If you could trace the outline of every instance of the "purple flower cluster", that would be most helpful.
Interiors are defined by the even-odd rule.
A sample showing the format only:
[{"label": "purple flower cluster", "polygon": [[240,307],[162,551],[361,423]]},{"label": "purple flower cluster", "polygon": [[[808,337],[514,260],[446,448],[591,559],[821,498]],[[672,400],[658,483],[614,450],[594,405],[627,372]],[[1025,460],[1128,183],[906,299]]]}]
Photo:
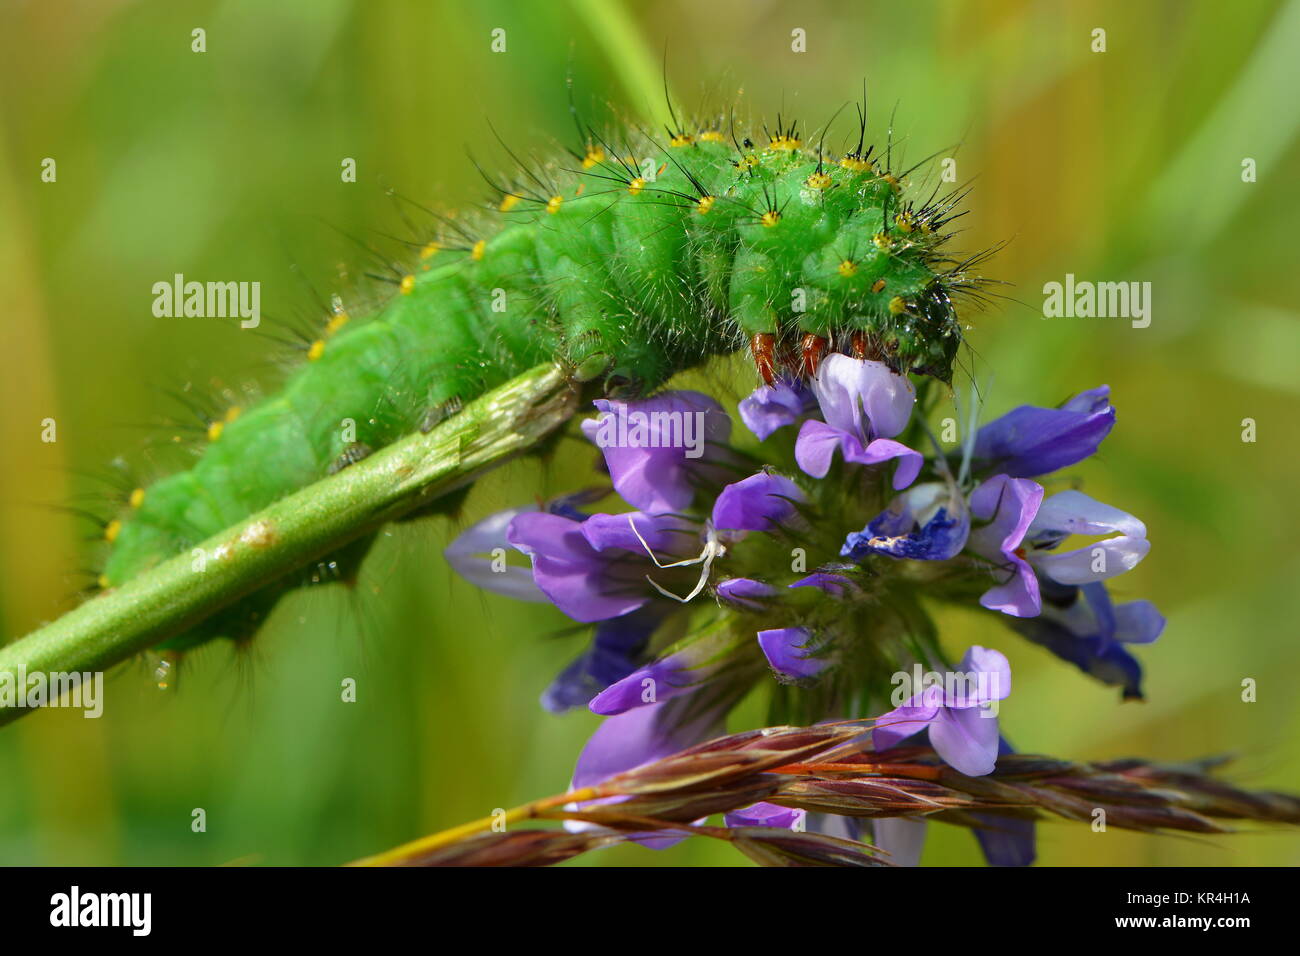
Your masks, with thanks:
[{"label": "purple flower cluster", "polygon": [[[892,674],[921,664],[940,676],[875,719],[865,740],[884,751],[914,737],[926,740],[947,763],[967,775],[988,774],[1008,747],[998,732],[997,707],[1011,693],[1010,666],[1000,652],[975,646],[955,668],[945,666],[941,647],[905,623],[924,618],[916,581],[927,599],[977,602],[1025,636],[1130,697],[1140,696],[1141,669],[1126,646],[1156,640],[1165,621],[1148,601],[1113,605],[1103,582],[1133,568],[1149,551],[1145,525],[1131,515],[1071,489],[1048,494],[1040,478],[1091,456],[1115,424],[1106,386],[1079,394],[1058,408],[1022,406],[968,435],[959,454],[925,457],[899,437],[925,438],[913,383],[880,363],[832,353],[811,383],[785,382],[760,388],[739,404],[739,416],[767,453],[760,460],[731,445],[732,420],[715,400],[696,392],[667,392],[640,402],[597,401],[601,416],[639,412],[646,424],[637,441],[614,447],[599,441],[601,418],[582,423],[584,435],[600,444],[611,485],[628,508],[608,513],[588,510],[601,491],[494,515],[467,530],[447,551],[459,573],[484,588],[519,599],[548,601],[576,621],[596,625],[591,646],[546,689],[542,703],[553,711],[583,705],[607,718],[579,757],[573,781],[581,787],[720,733],[728,711],[767,673],[781,686],[782,718],[803,721],[861,719],[884,710]],[[1024,863],[1033,859],[1033,825],[976,831],[992,863]],[[907,821],[879,821],[872,838],[904,861],[917,855],[922,828]],[[804,814],[767,804],[729,815],[729,825],[805,826]],[[704,438],[691,454],[676,437],[688,415]],[[499,558],[506,546],[529,557],[532,572]],[[844,827],[813,814],[806,825]]]}]

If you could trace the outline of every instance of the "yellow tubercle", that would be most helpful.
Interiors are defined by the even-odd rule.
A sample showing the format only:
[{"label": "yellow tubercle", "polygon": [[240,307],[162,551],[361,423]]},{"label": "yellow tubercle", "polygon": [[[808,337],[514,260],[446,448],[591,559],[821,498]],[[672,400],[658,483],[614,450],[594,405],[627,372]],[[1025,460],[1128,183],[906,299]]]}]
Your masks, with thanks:
[{"label": "yellow tubercle", "polygon": [[913,219],[910,215],[905,213],[896,217],[895,224],[899,230],[905,233],[909,233],[916,227]]},{"label": "yellow tubercle", "polygon": [[546,202],[546,213],[553,215],[559,211],[563,202],[563,197],[559,195],[554,195]]},{"label": "yellow tubercle", "polygon": [[672,147],[677,148],[689,146],[693,144],[695,138],[688,134],[683,132],[675,134],[670,140],[668,144]]},{"label": "yellow tubercle", "polygon": [[901,297],[895,296],[890,301],[888,305],[889,312],[893,315],[898,315],[902,313],[906,310],[906,303]]},{"label": "yellow tubercle", "polygon": [[428,260],[437,254],[441,248],[440,244],[436,241],[431,241],[421,248],[419,255],[421,260]]},{"label": "yellow tubercle", "polygon": [[481,239],[473,244],[471,251],[471,258],[475,261],[481,261],[484,256],[486,248],[486,240]]},{"label": "yellow tubercle", "polygon": [[870,162],[858,156],[850,154],[841,159],[839,165],[843,168],[853,172],[861,172],[870,171],[872,167]]},{"label": "yellow tubercle", "polygon": [[761,225],[768,228],[775,226],[779,222],[781,217],[779,212],[774,210],[769,210],[762,215],[760,219]]},{"label": "yellow tubercle", "polygon": [[104,529],[104,537],[107,542],[112,543],[117,539],[122,527],[122,522],[116,518],[107,523]]},{"label": "yellow tubercle", "polygon": [[234,421],[239,417],[242,412],[242,408],[239,406],[231,406],[226,412],[224,416],[225,423],[229,423]]},{"label": "yellow tubercle", "polygon": [[107,575],[102,574],[97,577],[97,584],[101,590],[107,590],[112,586]]},{"label": "yellow tubercle", "polygon": [[589,169],[597,165],[605,160],[605,151],[599,146],[588,146],[585,154],[582,160],[582,168]]},{"label": "yellow tubercle", "polygon": [[325,327],[325,333],[327,337],[332,336],[336,333],[349,321],[349,317],[346,312],[340,311],[331,316]]},{"label": "yellow tubercle", "polygon": [[217,441],[220,437],[225,427],[225,423],[221,421],[215,421],[209,424],[207,431],[207,439],[211,442]]},{"label": "yellow tubercle", "polygon": [[699,137],[700,142],[721,143],[726,143],[726,137],[721,131],[715,130],[702,131]]},{"label": "yellow tubercle", "polygon": [[512,194],[506,194],[501,201],[497,209],[503,213],[509,212],[517,205],[520,200],[519,196]]},{"label": "yellow tubercle", "polygon": [[780,151],[793,151],[799,149],[803,142],[798,138],[787,135],[780,135],[771,139],[769,143],[769,149]]},{"label": "yellow tubercle", "polygon": [[841,276],[847,278],[851,277],[856,274],[857,269],[855,264],[850,260],[846,259],[839,264],[838,271]]},{"label": "yellow tubercle", "polygon": [[892,247],[893,241],[886,233],[876,233],[872,239],[873,243],[878,249],[887,250]]},{"label": "yellow tubercle", "polygon": [[646,184],[646,181],[640,177],[635,177],[628,185],[628,192],[632,195],[636,195],[640,193]]},{"label": "yellow tubercle", "polygon": [[145,490],[142,488],[136,488],[131,493],[128,500],[129,505],[133,509],[137,509],[141,507],[145,498]]},{"label": "yellow tubercle", "polygon": [[324,341],[318,339],[311,344],[307,351],[307,359],[314,362],[322,356],[325,349],[325,345]]},{"label": "yellow tubercle", "polygon": [[408,275],[403,277],[400,283],[400,290],[403,295],[409,295],[413,289],[415,284],[415,279],[413,275]]},{"label": "yellow tubercle", "polygon": [[815,172],[806,179],[806,184],[809,188],[818,189],[822,189],[829,188],[833,182],[831,177],[828,173],[822,172]]},{"label": "yellow tubercle", "polygon": [[700,198],[696,205],[696,210],[699,215],[705,215],[712,209],[715,203],[715,197],[706,195]]}]

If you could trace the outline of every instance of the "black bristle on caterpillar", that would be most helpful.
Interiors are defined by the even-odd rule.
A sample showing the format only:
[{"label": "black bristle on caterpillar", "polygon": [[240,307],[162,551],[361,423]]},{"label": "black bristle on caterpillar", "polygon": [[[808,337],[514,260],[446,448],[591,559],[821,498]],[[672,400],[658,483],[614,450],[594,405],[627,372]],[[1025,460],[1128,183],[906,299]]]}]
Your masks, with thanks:
[{"label": "black bristle on caterpillar", "polygon": [[[406,269],[367,249],[389,274],[367,273],[396,292],[369,316],[354,315],[334,296],[316,328],[291,330],[285,345],[306,357],[279,392],[247,405],[208,406],[186,395],[175,396],[195,417],[206,445],[194,467],[130,491],[120,514],[102,527],[111,552],[99,585],[113,587],[304,486],[338,472],[413,431],[428,431],[472,399],[537,365],[555,361],[586,389],[624,396],[645,395],[686,369],[747,346],[761,382],[814,376],[825,355],[834,350],[949,383],[963,337],[952,297],[977,294],[983,281],[972,273],[986,254],[956,260],[942,252],[966,189],[933,193],[919,204],[904,197],[905,172],[892,171],[892,143],[880,154],[866,143],[866,100],[859,106],[856,144],[837,154],[804,145],[798,121],[778,114],[775,124],[741,135],[731,115],[683,124],[669,102],[671,121],[662,138],[634,125],[600,132],[573,112],[580,144],[549,163],[523,158],[501,140],[516,169],[501,178],[480,170],[495,194],[489,215],[449,218],[393,193],[404,223],[415,233],[403,206],[421,209],[441,224],[436,233],[411,242],[413,264]],[[310,570],[270,585],[159,646],[177,652],[223,636],[241,642],[257,630],[286,591],[312,581]],[[342,579],[352,580],[374,539],[359,539],[326,560]]]}]

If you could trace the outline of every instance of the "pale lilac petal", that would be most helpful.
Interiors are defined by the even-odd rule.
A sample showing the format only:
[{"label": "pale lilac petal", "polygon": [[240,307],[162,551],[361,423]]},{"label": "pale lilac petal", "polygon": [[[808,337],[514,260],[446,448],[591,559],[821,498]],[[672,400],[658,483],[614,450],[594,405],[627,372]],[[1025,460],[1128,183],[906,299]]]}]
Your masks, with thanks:
[{"label": "pale lilac petal", "polygon": [[927,830],[927,822],[923,819],[915,819],[902,817],[876,819],[872,821],[872,844],[889,854],[889,862],[899,866],[914,867],[919,865]]},{"label": "pale lilac petal", "polygon": [[1042,501],[1029,532],[1031,538],[1039,532],[1056,532],[1064,534],[1095,535],[1115,533],[1144,539],[1147,534],[1146,526],[1133,515],[1098,501],[1076,490],[1066,490],[1053,495]]},{"label": "pale lilac petal", "polygon": [[718,530],[753,531],[770,531],[791,521],[797,514],[796,503],[803,503],[807,498],[796,484],[787,477],[763,471],[726,486],[716,500],[712,514],[713,526]]},{"label": "pale lilac petal", "polygon": [[957,668],[958,673],[977,675],[980,679],[977,683],[978,690],[972,699],[961,701],[946,699],[945,706],[969,707],[995,700],[1007,699],[1011,691],[1011,669],[1008,659],[999,650],[973,645],[967,650]]},{"label": "pale lilac petal", "polygon": [[824,359],[818,372],[815,388],[824,419],[832,427],[865,440],[869,437],[890,438],[900,433],[906,426],[915,402],[915,390],[908,378],[894,373],[881,362],[860,360],[835,352]]},{"label": "pale lilac petal", "polygon": [[929,737],[931,744],[940,757],[953,768],[969,776],[980,776],[988,774],[994,769],[999,749],[998,719],[983,708],[951,709],[943,708],[929,725]]},{"label": "pale lilac petal", "polygon": [[1061,553],[1035,553],[1031,555],[1031,564],[1042,574],[1061,584],[1080,585],[1109,579],[1132,569],[1146,556],[1150,549],[1150,541],[1141,537],[1120,536],[1103,540],[1083,548]]},{"label": "pale lilac petal", "polygon": [[537,507],[525,507],[495,513],[472,525],[459,535],[444,551],[444,555],[450,565],[461,577],[483,589],[519,600],[535,602],[547,602],[548,598],[535,583],[531,568],[517,565],[505,565],[502,571],[493,570],[494,560],[482,556],[489,555],[496,549],[511,547],[505,536],[510,524],[517,515],[538,511]]},{"label": "pale lilac petal", "polygon": [[823,657],[815,656],[811,631],[800,627],[760,630],[757,636],[760,647],[772,668],[780,677],[792,680],[810,679],[820,673],[830,663]]}]

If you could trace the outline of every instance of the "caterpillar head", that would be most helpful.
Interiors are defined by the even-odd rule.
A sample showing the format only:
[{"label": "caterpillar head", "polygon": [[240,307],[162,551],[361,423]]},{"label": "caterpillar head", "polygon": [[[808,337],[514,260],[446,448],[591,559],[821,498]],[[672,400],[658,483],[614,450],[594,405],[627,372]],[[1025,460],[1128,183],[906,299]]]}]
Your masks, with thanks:
[{"label": "caterpillar head", "polygon": [[897,371],[929,375],[949,384],[963,333],[950,297],[952,261],[939,251],[945,238],[941,231],[953,197],[917,209],[903,200],[903,187],[893,175],[861,160],[838,166],[787,151],[770,151],[744,172],[734,192],[740,205],[753,214],[736,222],[740,242],[730,290],[730,311],[755,340],[755,359],[766,379],[772,374],[772,359],[762,354],[770,342],[803,341],[800,372],[812,374],[823,350],[837,347],[857,356],[884,361]]}]

